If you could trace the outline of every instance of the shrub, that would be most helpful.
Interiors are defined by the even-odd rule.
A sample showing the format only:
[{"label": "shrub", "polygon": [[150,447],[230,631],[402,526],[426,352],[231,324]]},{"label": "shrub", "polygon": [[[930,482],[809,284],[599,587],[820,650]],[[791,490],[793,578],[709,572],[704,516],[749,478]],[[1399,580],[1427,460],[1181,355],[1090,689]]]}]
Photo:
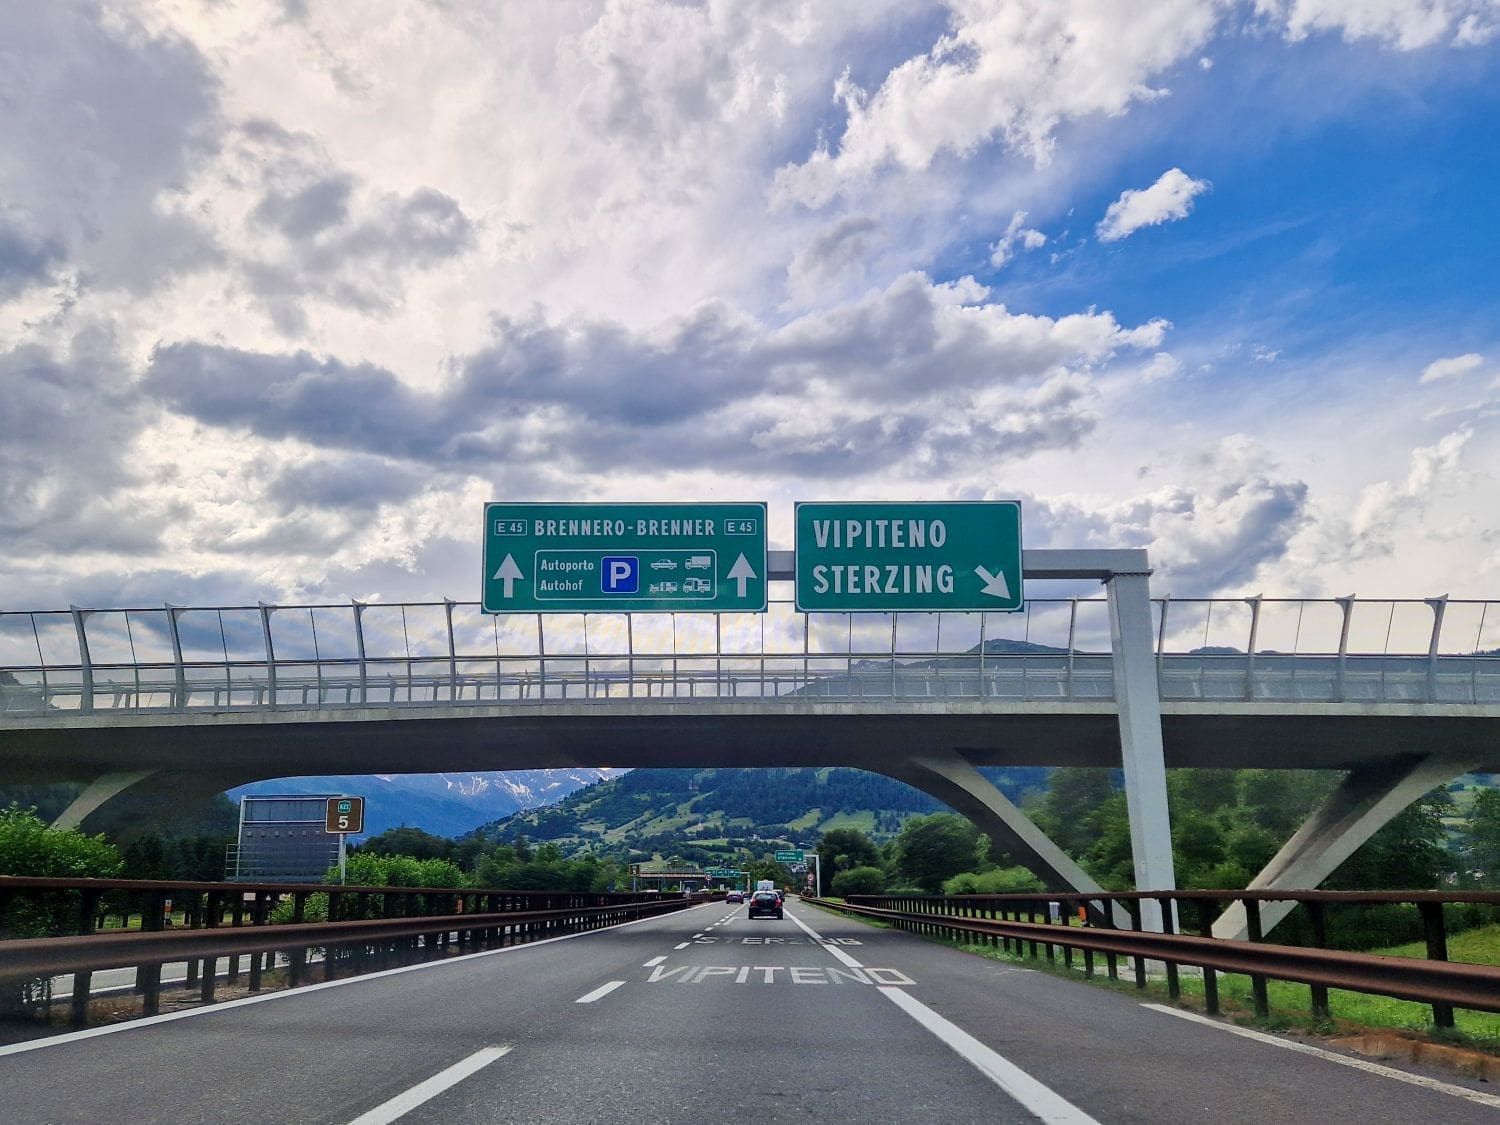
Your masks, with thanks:
[{"label": "shrub", "polygon": [[860,866],[839,873],[833,878],[831,889],[836,896],[843,897],[862,894],[879,894],[884,892],[886,875],[880,868],[871,866]]}]

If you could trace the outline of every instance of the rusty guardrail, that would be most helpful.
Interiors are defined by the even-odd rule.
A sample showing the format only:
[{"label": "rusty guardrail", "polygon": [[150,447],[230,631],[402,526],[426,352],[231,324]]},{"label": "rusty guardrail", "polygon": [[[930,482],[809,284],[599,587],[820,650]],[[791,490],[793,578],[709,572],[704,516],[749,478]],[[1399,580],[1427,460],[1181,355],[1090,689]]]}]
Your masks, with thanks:
[{"label": "rusty guardrail", "polygon": [[[70,1018],[76,1027],[85,1024],[94,971],[134,966],[145,1015],[159,1011],[162,965],[186,961],[189,989],[197,986],[201,1002],[212,1003],[218,982],[217,959],[229,956],[228,983],[238,981],[240,957],[249,953],[248,987],[255,992],[278,954],[286,954],[289,984],[301,984],[310,948],[324,948],[324,980],[340,969],[358,972],[399,959],[440,956],[454,946],[463,951],[523,943],[682,909],[698,900],[637,893],[546,892],[448,888],[406,888],[297,884],[246,884],[0,877],[0,915],[15,896],[77,896],[79,934],[0,941],[0,983],[74,974]],[[143,901],[142,929],[93,931],[103,894],[127,894]],[[326,922],[300,921],[308,897],[327,893],[330,913],[383,911],[384,917],[337,918]],[[168,896],[185,897],[189,927],[167,929],[161,906]],[[270,923],[270,903],[281,895],[296,901],[293,923]],[[413,903],[427,908],[420,915],[409,912]]]},{"label": "rusty guardrail", "polygon": [[[1028,945],[1034,958],[1042,947],[1051,961],[1060,948],[1069,967],[1075,950],[1083,953],[1085,974],[1094,975],[1094,954],[1104,954],[1111,979],[1118,977],[1117,958],[1133,958],[1137,987],[1146,987],[1145,961],[1162,961],[1171,998],[1180,997],[1179,966],[1202,969],[1206,1008],[1212,1015],[1219,1012],[1216,972],[1249,975],[1256,1014],[1269,1015],[1266,980],[1285,980],[1310,986],[1312,1015],[1329,1018],[1328,988],[1389,996],[1431,1005],[1436,1027],[1453,1027],[1453,1008],[1500,1012],[1500,967],[1448,962],[1442,907],[1456,902],[1500,905],[1496,892],[1150,891],[1085,894],[1075,893],[978,896],[852,896],[846,901],[809,899],[831,909],[887,921],[910,930],[970,936],[1020,950]],[[1421,913],[1428,958],[1404,958],[1324,948],[1325,908],[1338,903],[1349,905],[1413,905]],[[1268,943],[1261,939],[1258,904],[1270,901],[1296,901],[1310,912],[1315,943],[1312,947]],[[1208,905],[1246,904],[1250,941],[1231,941],[1205,936],[1210,924]],[[1175,934],[1177,906],[1195,904],[1203,935]],[[1147,899],[1161,903],[1164,932],[1142,929],[1140,904]],[[1134,929],[1115,928],[1111,902],[1127,908]],[[1065,903],[1073,909],[1066,913],[1050,909]]]}]

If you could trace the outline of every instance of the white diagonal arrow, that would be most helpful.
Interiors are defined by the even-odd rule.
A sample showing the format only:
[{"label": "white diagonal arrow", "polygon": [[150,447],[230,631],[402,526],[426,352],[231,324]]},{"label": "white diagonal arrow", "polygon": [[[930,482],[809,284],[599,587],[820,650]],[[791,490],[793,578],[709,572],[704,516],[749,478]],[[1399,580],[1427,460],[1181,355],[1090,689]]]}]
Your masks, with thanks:
[{"label": "white diagonal arrow", "polygon": [[741,598],[746,596],[746,582],[757,577],[752,565],[742,552],[726,577],[737,582],[737,596]]},{"label": "white diagonal arrow", "polygon": [[494,579],[503,581],[503,597],[508,599],[513,596],[514,581],[525,577],[520,570],[512,555],[508,553],[493,576]]},{"label": "white diagonal arrow", "polygon": [[992,575],[982,566],[976,566],[975,573],[986,583],[980,593],[994,596],[1008,600],[1011,596],[1005,574],[1003,570],[996,574]]}]

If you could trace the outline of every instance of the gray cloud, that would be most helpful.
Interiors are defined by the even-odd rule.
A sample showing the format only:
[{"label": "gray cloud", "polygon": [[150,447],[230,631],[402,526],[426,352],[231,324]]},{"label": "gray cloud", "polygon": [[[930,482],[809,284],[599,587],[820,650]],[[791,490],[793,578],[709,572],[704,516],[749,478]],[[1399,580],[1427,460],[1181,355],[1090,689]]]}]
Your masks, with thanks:
[{"label": "gray cloud", "polygon": [[326,457],[285,469],[270,484],[267,496],[287,507],[310,507],[368,512],[387,502],[403,500],[419,492],[428,478],[414,469],[379,457],[357,455],[346,457]]},{"label": "gray cloud", "polygon": [[0,12],[0,39],[9,58],[25,64],[0,68],[0,152],[5,153],[5,191],[8,203],[28,216],[20,278],[30,282],[65,261],[91,285],[143,290],[179,270],[211,261],[217,251],[201,226],[159,205],[211,151],[217,120],[217,91],[201,56],[186,41],[151,34],[116,7],[105,17],[97,4],[8,4]]},{"label": "gray cloud", "polygon": [[241,267],[250,286],[283,334],[296,335],[307,329],[306,302],[311,296],[373,315],[388,312],[403,299],[408,272],[433,268],[469,252],[477,244],[477,227],[453,198],[428,186],[406,194],[368,192],[360,179],[334,165],[318,140],[259,118],[245,122],[232,137],[227,185],[259,181],[260,197],[245,219],[248,229],[273,236],[241,251]]},{"label": "gray cloud", "polygon": [[54,266],[65,257],[65,248],[60,237],[43,233],[31,215],[16,208],[0,206],[0,300],[14,296],[34,284],[46,281],[52,273]]},{"label": "gray cloud", "polygon": [[1155,347],[1163,327],[1124,330],[1106,313],[1053,320],[1015,316],[986,303],[973,283],[939,287],[914,274],[880,295],[770,331],[721,302],[708,303],[668,326],[640,334],[601,320],[570,325],[497,317],[494,343],[458,365],[456,379],[437,391],[414,391],[386,369],[309,356],[259,354],[190,342],[158,348],[142,387],[176,410],[209,424],[243,428],[270,438],[292,437],[327,448],[398,457],[465,472],[538,460],[557,466],[779,471],[837,478],[866,471],[872,462],[943,474],[965,459],[993,454],[1020,457],[1048,448],[1074,448],[1095,424],[1089,368],[1122,348]]}]

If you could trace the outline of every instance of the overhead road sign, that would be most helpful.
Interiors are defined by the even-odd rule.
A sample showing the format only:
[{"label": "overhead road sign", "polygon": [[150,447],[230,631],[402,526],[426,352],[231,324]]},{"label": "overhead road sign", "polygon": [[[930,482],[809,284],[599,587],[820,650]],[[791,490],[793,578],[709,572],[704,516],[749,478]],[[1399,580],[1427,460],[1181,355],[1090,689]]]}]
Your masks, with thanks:
[{"label": "overhead road sign", "polygon": [[766,503],[492,503],[484,507],[482,606],[483,612],[647,612],[656,611],[763,612],[768,605]]},{"label": "overhead road sign", "polygon": [[801,850],[789,850],[775,852],[775,861],[779,863],[784,863],[788,864],[797,863],[803,863],[805,860],[805,853]]},{"label": "overhead road sign", "polygon": [[1021,507],[1018,501],[974,502],[798,502],[795,519],[795,600],[799,612],[989,611],[1014,612],[1023,608],[1022,580]]}]

